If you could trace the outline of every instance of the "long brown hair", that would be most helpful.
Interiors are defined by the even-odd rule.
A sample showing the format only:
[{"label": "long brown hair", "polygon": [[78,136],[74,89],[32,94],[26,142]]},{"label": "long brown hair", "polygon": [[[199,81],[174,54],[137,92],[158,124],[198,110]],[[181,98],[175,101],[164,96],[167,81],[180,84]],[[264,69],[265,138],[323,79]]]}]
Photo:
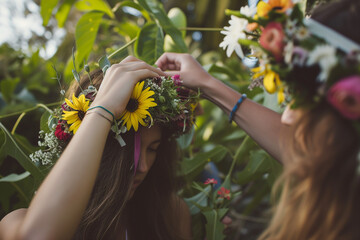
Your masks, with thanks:
[{"label": "long brown hair", "polygon": [[[180,234],[174,226],[175,222],[170,220],[175,219],[175,209],[172,208],[172,201],[178,187],[178,182],[176,178],[176,165],[178,158],[176,140],[170,136],[173,134],[167,129],[162,127],[162,133],[161,142],[157,151],[156,161],[151,168],[142,184],[138,188],[131,199],[129,200],[130,185],[133,179],[133,158],[134,148],[132,142],[134,142],[134,132],[130,131],[123,135],[124,140],[128,145],[121,147],[110,131],[105,146],[97,178],[89,202],[77,231],[75,235],[74,239],[114,239],[119,237],[119,229],[127,232],[130,239],[182,239]],[[86,89],[89,84],[89,80],[88,76],[83,76],[80,82],[81,88],[77,82],[72,83],[67,93],[67,97],[73,95],[78,96],[82,89]],[[101,70],[96,70],[91,73],[91,78],[94,85],[98,89],[102,81],[103,77]],[[141,228],[140,232],[137,227]]]},{"label": "long brown hair", "polygon": [[350,240],[360,239],[360,231],[359,227],[360,219],[359,203],[360,199],[360,183],[357,174],[357,155],[359,151],[359,141],[356,131],[350,123],[331,108],[328,104],[324,103],[306,113],[295,126],[291,126],[292,142],[283,147],[289,151],[283,173],[274,187],[273,195],[277,202],[274,208],[274,213],[270,224],[259,240],[285,240],[289,239],[296,240],[320,239],[333,240],[339,239]]},{"label": "long brown hair", "polygon": [[[283,137],[287,139],[291,138],[293,142],[288,142],[282,147],[290,153],[286,156],[284,171],[276,183],[273,190],[273,197],[276,204],[273,209],[273,217],[268,227],[258,240],[317,240],[321,239],[332,240],[353,240],[360,239],[360,180],[357,172],[358,164],[357,157],[359,152],[360,140],[357,132],[351,121],[345,119],[325,101],[305,112],[295,126],[291,126],[291,134]],[[356,26],[360,21],[360,0],[344,0],[324,6],[314,12],[313,18],[332,28],[355,41],[360,43],[360,29]]]}]

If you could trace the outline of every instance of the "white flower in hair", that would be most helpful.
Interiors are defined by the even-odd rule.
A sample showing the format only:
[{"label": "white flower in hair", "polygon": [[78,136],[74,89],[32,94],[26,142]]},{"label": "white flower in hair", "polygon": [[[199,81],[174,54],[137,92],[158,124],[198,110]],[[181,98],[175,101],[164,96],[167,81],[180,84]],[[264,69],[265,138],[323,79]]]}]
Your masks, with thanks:
[{"label": "white flower in hair", "polygon": [[289,20],[286,22],[285,29],[286,33],[291,36],[296,32],[297,28],[296,27],[297,21],[296,19],[294,20]]},{"label": "white flower in hair", "polygon": [[246,16],[248,17],[252,17],[256,14],[257,10],[256,6],[255,8],[251,8],[247,5],[248,6],[241,7],[240,12],[241,14]]},{"label": "white flower in hair", "polygon": [[307,61],[307,65],[310,66],[318,63],[321,69],[321,72],[318,77],[318,80],[322,82],[326,81],[332,69],[337,63],[336,53],[336,49],[332,46],[328,45],[318,45],[313,51],[309,53],[309,56]]},{"label": "white flower in hair", "polygon": [[224,51],[227,47],[226,53],[228,58],[229,57],[230,57],[234,50],[240,58],[243,58],[244,56],[243,52],[239,43],[238,42],[239,39],[245,39],[247,34],[243,33],[247,26],[248,22],[246,19],[239,18],[235,16],[232,15],[230,20],[229,21],[230,26],[224,27],[225,30],[221,31],[221,33],[225,35],[224,40],[218,45],[224,49]]},{"label": "white flower in hair", "polygon": [[310,35],[310,34],[307,28],[302,26],[303,27],[301,27],[297,30],[296,35],[297,39],[302,40],[303,40],[309,37]]}]

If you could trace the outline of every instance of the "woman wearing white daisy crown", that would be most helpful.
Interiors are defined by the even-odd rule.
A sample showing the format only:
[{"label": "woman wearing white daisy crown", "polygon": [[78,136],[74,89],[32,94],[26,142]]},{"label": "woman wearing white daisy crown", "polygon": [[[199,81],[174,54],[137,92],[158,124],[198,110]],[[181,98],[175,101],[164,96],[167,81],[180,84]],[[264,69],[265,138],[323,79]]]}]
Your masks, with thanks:
[{"label": "woman wearing white daisy crown", "polygon": [[[234,11],[229,26],[223,32],[226,36],[224,41],[231,50],[228,55],[234,50],[243,58],[243,48],[238,43],[251,44],[251,54],[259,59],[259,66],[252,69],[254,85],[262,84],[269,93],[277,92],[279,102],[287,102],[288,106],[282,116],[248,99],[211,76],[188,54],[165,53],[156,63],[159,68],[172,74],[180,74],[183,85],[192,88],[200,88],[203,96],[222,108],[228,116],[231,123],[232,119],[274,157],[284,164],[284,170],[274,189],[275,204],[272,219],[268,227],[259,239],[264,240],[321,240],[353,240],[360,239],[360,116],[360,15],[360,0],[344,0],[325,5],[314,12],[311,19],[304,18],[299,5],[287,0],[270,0],[266,3],[260,0],[255,10],[243,8],[238,12]],[[247,32],[251,32],[251,38],[245,40]]]},{"label": "woman wearing white daisy crown", "polygon": [[[190,213],[185,202],[177,197],[176,192],[178,185],[175,169],[178,158],[175,137],[190,129],[193,122],[196,97],[192,98],[192,93],[178,85],[177,77],[165,77],[163,72],[133,57],[128,57],[120,63],[113,65],[107,70],[104,78],[101,70],[94,71],[82,78],[79,84],[75,81],[68,91],[66,101],[52,116],[55,123],[40,145],[46,148],[46,153],[40,150],[30,156],[33,160],[45,165],[57,162],[35,195],[28,209],[19,209],[7,215],[0,223],[0,239],[118,239],[164,239],[191,239]],[[62,151],[61,157],[57,159]]]}]

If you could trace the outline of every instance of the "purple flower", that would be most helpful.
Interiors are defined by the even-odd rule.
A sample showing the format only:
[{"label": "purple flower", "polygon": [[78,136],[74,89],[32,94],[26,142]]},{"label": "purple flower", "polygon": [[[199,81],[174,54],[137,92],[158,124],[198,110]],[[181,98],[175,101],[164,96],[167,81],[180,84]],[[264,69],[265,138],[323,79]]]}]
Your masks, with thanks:
[{"label": "purple flower", "polygon": [[308,52],[304,49],[300,47],[296,46],[293,50],[293,64],[296,65],[300,66],[304,66],[306,58],[307,58],[308,54]]},{"label": "purple flower", "polygon": [[360,75],[354,75],[345,78],[339,81],[332,86],[329,90],[327,94],[327,99],[330,104],[335,108],[345,117],[353,120],[360,119]]}]

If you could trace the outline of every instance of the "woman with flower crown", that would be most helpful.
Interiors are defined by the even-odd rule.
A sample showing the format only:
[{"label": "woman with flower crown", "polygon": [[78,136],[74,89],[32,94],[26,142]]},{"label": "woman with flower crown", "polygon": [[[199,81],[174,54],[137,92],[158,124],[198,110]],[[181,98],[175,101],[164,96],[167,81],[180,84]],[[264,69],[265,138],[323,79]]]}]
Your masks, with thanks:
[{"label": "woman with flower crown", "polygon": [[259,66],[253,69],[254,85],[262,84],[269,93],[278,93],[278,101],[288,103],[282,115],[253,102],[208,74],[189,54],[166,53],[155,62],[159,68],[171,74],[180,74],[183,85],[192,88],[200,88],[203,96],[219,106],[229,117],[230,122],[233,120],[264,148],[270,154],[284,164],[284,170],[274,189],[275,204],[272,219],[268,227],[259,239],[264,240],[320,240],[353,240],[360,239],[360,115],[360,27],[360,0],[343,0],[321,7],[314,12],[311,19],[304,18],[298,1],[282,0],[269,0],[268,2],[260,1],[255,9],[245,7],[231,16],[230,24],[222,33],[226,35],[220,46],[227,49],[228,57],[234,50],[242,59],[244,55],[242,45],[251,46],[251,55],[259,60]]},{"label": "woman with flower crown", "polygon": [[[128,57],[122,62],[103,69],[106,74],[104,78],[101,70],[94,71],[81,79],[79,83],[75,81],[68,91],[64,104],[52,116],[55,123],[41,145],[47,147],[45,151],[40,150],[30,157],[42,165],[58,160],[36,193],[28,209],[19,209],[7,215],[0,223],[0,239],[125,239],[191,239],[190,213],[185,202],[175,194],[178,187],[175,170],[177,157],[176,141],[174,137],[188,130],[193,122],[194,107],[196,103],[191,98],[191,94],[177,84],[177,78],[164,77],[163,72],[133,57]],[[62,151],[61,157],[57,159]]]}]

